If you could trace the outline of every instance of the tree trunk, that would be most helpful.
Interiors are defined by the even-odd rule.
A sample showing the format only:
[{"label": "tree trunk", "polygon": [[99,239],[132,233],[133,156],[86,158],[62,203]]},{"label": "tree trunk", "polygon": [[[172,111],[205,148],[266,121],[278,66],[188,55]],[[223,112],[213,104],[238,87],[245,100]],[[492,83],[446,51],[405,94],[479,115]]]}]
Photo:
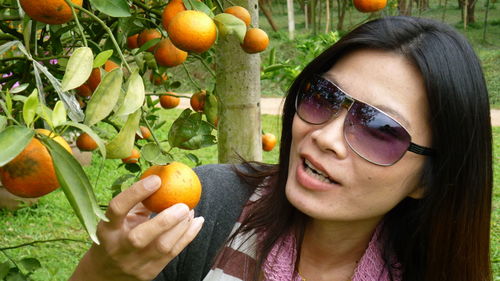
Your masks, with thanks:
[{"label": "tree trunk", "polygon": [[[259,0],[258,3],[260,5],[258,5],[268,21],[273,30],[276,32],[278,31],[277,25],[275,23],[272,17],[272,16],[271,12],[267,9],[263,0]],[[252,0],[248,0],[250,1]]]},{"label": "tree trunk", "polygon": [[294,12],[293,0],[287,0],[288,21],[289,40],[293,40],[294,38],[295,29]]},{"label": "tree trunk", "polygon": [[350,0],[337,0],[338,6],[338,17],[337,30],[341,31],[343,28],[344,23],[345,15],[349,1]]},{"label": "tree trunk", "polygon": [[308,6],[307,2],[305,2],[304,7],[304,13],[305,29],[308,30],[309,28],[309,19]]},{"label": "tree trunk", "polygon": [[[243,52],[236,37],[232,36],[224,37],[220,36],[216,50],[217,57],[216,88],[219,99],[218,149],[219,163],[234,163],[239,162],[238,155],[249,161],[262,161],[261,125],[260,114],[260,54],[248,54]],[[253,26],[258,26],[258,0],[233,0],[233,4],[242,6],[248,9],[252,17]]]}]

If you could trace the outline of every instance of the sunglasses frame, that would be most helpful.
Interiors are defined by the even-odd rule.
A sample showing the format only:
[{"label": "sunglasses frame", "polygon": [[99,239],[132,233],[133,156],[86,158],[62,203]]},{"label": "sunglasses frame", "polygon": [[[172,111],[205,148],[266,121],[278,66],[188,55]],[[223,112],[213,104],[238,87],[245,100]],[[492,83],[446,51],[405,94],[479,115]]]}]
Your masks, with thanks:
[{"label": "sunglasses frame", "polygon": [[[409,137],[410,141],[408,146],[404,153],[402,153],[400,157],[391,163],[387,164],[379,163],[366,158],[352,146],[346,136],[346,128],[345,124],[347,121],[347,115],[344,121],[343,134],[345,140],[351,149],[362,158],[371,163],[381,166],[391,166],[398,162],[404,155],[408,151],[421,155],[430,156],[434,155],[434,150],[414,143],[411,140],[411,135],[405,126],[397,120],[382,110],[374,106],[353,97],[336,84],[320,75],[313,75],[312,77],[301,82],[299,90],[296,95],[295,100],[295,110],[298,117],[305,122],[312,125],[321,125],[328,122],[337,116],[340,112],[342,107],[346,108],[348,115],[350,110],[355,103],[359,103],[373,108],[388,117],[395,122],[405,130]],[[304,87],[304,83],[310,82],[313,80],[319,80],[319,79],[323,80],[331,84],[341,92],[344,96],[338,110],[328,119],[320,123],[313,123],[303,118],[299,113],[298,106],[299,108],[299,98]]]}]

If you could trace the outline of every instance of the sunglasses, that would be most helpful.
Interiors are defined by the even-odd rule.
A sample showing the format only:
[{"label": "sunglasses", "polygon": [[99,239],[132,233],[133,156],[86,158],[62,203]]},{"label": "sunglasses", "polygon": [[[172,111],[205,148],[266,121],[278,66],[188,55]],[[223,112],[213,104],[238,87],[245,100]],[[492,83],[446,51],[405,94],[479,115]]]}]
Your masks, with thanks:
[{"label": "sunglasses", "polygon": [[376,107],[369,105],[350,96],[334,83],[319,76],[314,76],[309,80],[303,82],[296,97],[295,107],[298,117],[307,123],[317,125],[324,124],[340,113],[342,107],[347,108],[347,115],[344,121],[344,138],[351,149],[364,159],[376,165],[389,166],[400,160],[407,151],[422,155],[432,155],[434,150],[412,143],[410,135],[403,125]]}]

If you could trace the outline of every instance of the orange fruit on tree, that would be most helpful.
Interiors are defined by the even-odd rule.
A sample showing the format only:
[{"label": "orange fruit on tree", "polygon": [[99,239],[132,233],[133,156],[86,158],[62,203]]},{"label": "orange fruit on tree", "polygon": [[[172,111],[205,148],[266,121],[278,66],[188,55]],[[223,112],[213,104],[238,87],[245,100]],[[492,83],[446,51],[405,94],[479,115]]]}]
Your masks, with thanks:
[{"label": "orange fruit on tree", "polygon": [[183,63],[187,59],[188,53],[178,48],[172,43],[170,39],[167,38],[162,40],[158,43],[156,48],[154,52],[154,56],[157,63],[162,66],[171,67],[179,65]]},{"label": "orange fruit on tree", "polygon": [[98,146],[96,142],[91,136],[86,133],[82,133],[77,139],[76,142],[76,146],[82,151],[91,151],[95,150]]},{"label": "orange fruit on tree", "polygon": [[207,51],[215,42],[217,35],[217,29],[213,20],[206,14],[202,12],[193,10],[188,10],[177,13],[173,18],[167,28],[168,34],[173,44],[181,50],[199,53]]},{"label": "orange fruit on tree", "polygon": [[151,131],[148,128],[144,126],[141,126],[139,127],[142,137],[137,134],[136,135],[136,139],[146,139],[150,138],[152,134],[151,135]]},{"label": "orange fruit on tree", "polygon": [[180,99],[175,93],[171,92],[168,92],[166,93],[170,95],[164,95],[160,96],[160,104],[163,108],[168,109],[174,108],[178,106],[180,103]]},{"label": "orange fruit on tree", "polygon": [[361,12],[368,13],[375,12],[381,10],[386,7],[387,3],[387,0],[354,0],[353,3],[356,9]]},{"label": "orange fruit on tree", "polygon": [[122,162],[126,164],[133,164],[138,162],[140,157],[140,153],[137,149],[133,148],[133,149],[130,156],[122,159]]},{"label": "orange fruit on tree", "polygon": [[206,98],[206,92],[205,90],[201,90],[201,91],[195,93],[191,96],[190,100],[190,104],[193,110],[199,112],[203,112],[205,104]]},{"label": "orange fruit on tree", "polygon": [[127,47],[132,50],[139,47],[138,44],[137,39],[139,35],[138,33],[127,37]]},{"label": "orange fruit on tree", "polygon": [[247,53],[251,54],[260,52],[264,51],[267,47],[269,43],[269,38],[266,32],[261,29],[257,28],[252,28],[248,29],[245,35],[243,44],[241,44],[242,49]]},{"label": "orange fruit on tree", "polygon": [[118,64],[111,60],[107,60],[104,65],[104,68],[106,72],[110,72],[115,69],[121,67]]},{"label": "orange fruit on tree", "polygon": [[93,92],[92,90],[87,83],[85,83],[83,84],[77,88],[76,89],[76,93],[80,96],[84,98],[87,98],[91,96]]},{"label": "orange fruit on tree", "polygon": [[92,91],[93,93],[99,84],[100,84],[101,80],[101,73],[100,68],[93,68],[91,73],[86,83],[90,88]]},{"label": "orange fruit on tree", "polygon": [[182,0],[171,0],[165,7],[163,10],[162,15],[162,24],[165,30],[167,30],[169,24],[173,17],[178,13],[186,10],[186,8]]},{"label": "orange fruit on tree", "polygon": [[225,9],[224,12],[225,13],[231,14],[242,20],[246,25],[248,27],[250,26],[251,20],[251,16],[247,9],[243,8],[245,7],[237,6],[232,6]]},{"label": "orange fruit on tree", "polygon": [[[51,156],[48,150],[37,138],[33,138],[21,153],[8,163],[0,168],[0,180],[5,188],[11,193],[20,197],[30,198],[43,196],[58,188],[60,185],[57,179]],[[61,137],[56,135],[45,129],[37,129],[36,132],[49,136],[55,141],[64,147],[67,151],[71,153],[71,149],[68,143]]]},{"label": "orange fruit on tree", "polygon": [[184,203],[192,210],[198,203],[201,197],[202,188],[200,180],[194,171],[188,166],[179,162],[173,162],[167,165],[156,165],[149,168],[141,175],[141,179],[145,178],[151,175],[156,175],[160,177],[161,181],[161,185],[159,189],[149,197],[142,201],[145,207],[152,211],[157,213],[178,203]]},{"label": "orange fruit on tree", "polygon": [[262,135],[262,146],[264,151],[271,151],[275,146],[277,141],[275,136],[273,134],[269,133],[266,133]]},{"label": "orange fruit on tree", "polygon": [[152,71],[150,75],[150,81],[155,85],[160,85],[164,83],[168,80],[168,77],[166,73],[163,73],[159,74],[153,71]]},{"label": "orange fruit on tree", "polygon": [[[137,40],[138,46],[140,47],[142,46],[147,42],[154,39],[160,38],[162,37],[160,32],[156,29],[146,29],[139,33]],[[153,52],[156,45],[154,45],[147,49],[148,51]]]},{"label": "orange fruit on tree", "polygon": [[[70,6],[63,0],[19,0],[20,4],[23,9],[32,19],[48,24],[62,24],[67,22],[71,20],[73,16]],[[70,0],[74,4],[80,6],[82,5],[83,0]]]}]

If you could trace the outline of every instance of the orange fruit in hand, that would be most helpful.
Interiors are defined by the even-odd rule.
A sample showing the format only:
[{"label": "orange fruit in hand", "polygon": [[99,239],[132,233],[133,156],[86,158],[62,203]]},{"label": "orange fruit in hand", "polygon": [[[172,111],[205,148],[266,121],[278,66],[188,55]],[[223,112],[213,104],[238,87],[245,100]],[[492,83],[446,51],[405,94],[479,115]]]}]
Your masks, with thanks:
[{"label": "orange fruit in hand", "polygon": [[[72,11],[70,6],[63,0],[20,0],[20,4],[25,12],[33,19],[47,24],[62,24],[70,21],[73,17]],[[81,7],[83,0],[71,0],[72,3]]]},{"label": "orange fruit in hand", "polygon": [[144,126],[141,126],[139,127],[142,137],[137,134],[136,135],[136,139],[146,139],[150,138],[152,134],[151,135],[151,131],[148,128]]},{"label": "orange fruit in hand", "polygon": [[269,133],[264,133],[266,134],[262,135],[262,146],[264,151],[271,151],[275,146],[277,141],[275,136],[273,134]]},{"label": "orange fruit in hand", "polygon": [[353,3],[355,7],[358,11],[366,13],[375,12],[381,10],[386,7],[387,3],[387,0],[354,0]]},{"label": "orange fruit in hand", "polygon": [[140,157],[140,153],[137,149],[133,148],[133,149],[130,156],[122,159],[122,162],[126,164],[133,164],[138,162]]},{"label": "orange fruit in hand", "polygon": [[[140,47],[149,41],[157,38],[161,38],[161,34],[158,30],[154,29],[146,29],[139,33],[137,40],[138,46]],[[147,49],[147,50],[151,52],[153,52],[156,45],[154,45]]]},{"label": "orange fruit in hand", "polygon": [[[51,156],[46,147],[37,139],[33,138],[23,151],[7,164],[0,168],[0,180],[5,188],[11,193],[20,197],[30,198],[43,196],[58,188],[60,185],[57,179]],[[44,129],[37,129],[36,132],[49,136],[71,153],[71,149],[68,143],[61,137],[55,135],[49,131]]]},{"label": "orange fruit in hand", "polygon": [[139,35],[138,33],[127,37],[127,47],[132,50],[133,49],[138,48],[138,44],[137,39]]},{"label": "orange fruit in hand", "polygon": [[95,150],[98,146],[96,142],[91,136],[86,133],[82,133],[77,139],[76,142],[76,146],[82,151],[91,151]]},{"label": "orange fruit in hand", "polygon": [[231,14],[242,20],[246,25],[248,27],[250,26],[251,20],[251,16],[247,9],[243,8],[245,7],[237,6],[233,6],[225,9],[224,12],[225,13]]},{"label": "orange fruit in hand", "polygon": [[200,53],[207,51],[215,42],[217,34],[217,29],[213,20],[206,14],[202,12],[193,10],[187,10],[178,13],[173,17],[168,26],[167,29],[168,34],[173,44],[178,48],[185,51]]},{"label": "orange fruit in hand", "polygon": [[178,13],[186,10],[186,8],[182,0],[171,0],[165,7],[162,13],[162,24],[165,30],[167,30],[169,24],[173,17]]},{"label": "orange fruit in hand", "polygon": [[172,92],[167,92],[168,94],[172,94],[170,95],[164,95],[160,96],[160,104],[163,108],[168,109],[174,108],[178,106],[180,103],[180,98],[176,96],[171,96],[176,94]]},{"label": "orange fruit in hand", "polygon": [[261,29],[257,28],[251,28],[249,29],[248,29],[245,35],[243,44],[241,44],[242,49],[247,53],[251,54],[261,52],[266,49],[269,43],[269,38],[266,32]]},{"label": "orange fruit in hand", "polygon": [[152,211],[157,213],[178,203],[184,203],[191,209],[197,205],[201,197],[201,193],[202,189],[200,180],[194,171],[188,166],[179,162],[174,162],[163,166],[156,165],[149,168],[141,175],[141,179],[145,178],[151,175],[158,175],[161,179],[161,185],[159,189],[149,197],[142,201],[145,207]]},{"label": "orange fruit in hand", "polygon": [[158,43],[156,48],[154,52],[154,56],[157,63],[162,66],[171,67],[179,65],[183,63],[187,59],[188,53],[184,51],[179,49],[172,43],[170,39],[167,38],[162,40]]}]

